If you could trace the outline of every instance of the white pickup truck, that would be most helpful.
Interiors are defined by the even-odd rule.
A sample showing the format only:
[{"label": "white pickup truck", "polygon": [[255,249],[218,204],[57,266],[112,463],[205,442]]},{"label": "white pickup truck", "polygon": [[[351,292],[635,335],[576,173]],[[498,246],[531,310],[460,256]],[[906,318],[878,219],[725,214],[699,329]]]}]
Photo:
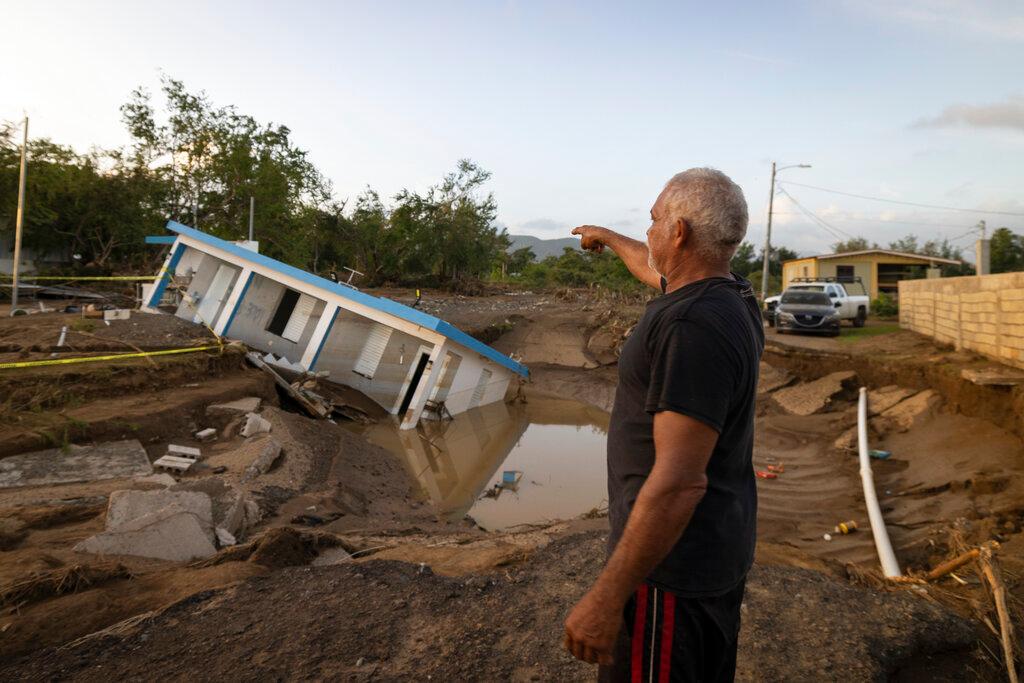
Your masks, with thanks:
[{"label": "white pickup truck", "polygon": [[[850,320],[854,327],[863,327],[869,312],[869,299],[859,277],[851,280],[840,282],[832,278],[815,279],[809,278],[796,278],[791,281],[787,291],[791,289],[823,292],[828,295],[834,306],[839,311],[841,320]],[[765,298],[764,307],[764,312],[770,326],[775,326],[775,310],[778,305],[781,295]],[[846,288],[850,284],[856,284],[866,293],[862,295],[851,295]]]}]

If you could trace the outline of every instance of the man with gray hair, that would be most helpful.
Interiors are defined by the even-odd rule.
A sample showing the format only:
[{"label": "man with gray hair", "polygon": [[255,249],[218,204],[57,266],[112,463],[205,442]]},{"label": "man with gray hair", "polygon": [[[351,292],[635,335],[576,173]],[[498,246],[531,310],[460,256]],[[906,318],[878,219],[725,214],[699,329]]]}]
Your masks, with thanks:
[{"label": "man with gray hair", "polygon": [[597,226],[577,226],[584,250],[612,249],[639,280],[663,292],[651,302],[621,351],[617,392],[608,435],[609,559],[594,585],[576,605],[565,622],[565,646],[577,659],[600,664],[599,677],[605,681],[730,681],[734,679],[737,640],[746,575],[752,563],[755,543],[756,489],[752,460],[755,397],[764,336],[758,305],[748,282],[729,272],[729,261],[745,234],[749,215],[741,189],[717,169],[694,168],[672,177],[653,205],[646,244]]}]

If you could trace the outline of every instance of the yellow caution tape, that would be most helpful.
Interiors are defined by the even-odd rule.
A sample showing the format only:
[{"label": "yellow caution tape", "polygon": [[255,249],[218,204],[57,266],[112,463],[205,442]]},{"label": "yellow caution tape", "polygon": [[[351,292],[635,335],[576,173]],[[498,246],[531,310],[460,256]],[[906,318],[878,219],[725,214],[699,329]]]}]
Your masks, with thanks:
[{"label": "yellow caution tape", "polygon": [[[144,276],[41,276],[19,275],[19,281],[25,280],[44,281],[64,281],[68,282],[75,281],[151,281],[157,279],[169,279],[170,275]],[[7,280],[12,280],[14,276],[7,274],[2,274],[1,277]]]},{"label": "yellow caution tape", "polygon": [[100,356],[83,357],[16,362],[0,363],[0,369],[7,369],[59,365],[116,360],[188,353],[218,349],[223,349],[223,344],[196,347],[187,347],[146,352],[129,353]]}]

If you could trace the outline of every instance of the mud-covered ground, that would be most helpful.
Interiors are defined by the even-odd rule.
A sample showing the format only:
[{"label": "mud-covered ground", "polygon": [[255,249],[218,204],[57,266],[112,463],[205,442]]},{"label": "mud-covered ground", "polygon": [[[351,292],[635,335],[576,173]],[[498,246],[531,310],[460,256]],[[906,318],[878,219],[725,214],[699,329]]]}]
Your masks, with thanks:
[{"label": "mud-covered ground", "polygon": [[[85,443],[136,435],[155,458],[169,442],[189,444],[191,432],[209,422],[208,404],[254,394],[265,399],[264,413],[286,444],[284,461],[248,489],[265,511],[263,522],[214,560],[184,565],[134,558],[99,558],[72,552],[72,544],[102,529],[106,498],[113,489],[147,485],[119,480],[0,491],[0,590],[53,572],[85,578],[62,596],[44,590],[25,599],[0,601],[0,675],[6,678],[274,677],[278,678],[590,680],[594,670],[571,660],[558,646],[564,614],[602,565],[604,520],[598,519],[511,534],[487,534],[467,523],[439,523],[392,456],[349,432],[281,408],[272,385],[230,351],[154,364],[128,362],[0,376],[6,387],[29,387],[4,404],[10,419],[0,431],[0,457],[63,442]],[[925,589],[880,590],[870,531],[823,539],[840,520],[857,519],[866,527],[856,459],[845,436],[856,421],[853,390],[840,392],[818,413],[794,416],[777,396],[837,370],[853,370],[850,387],[863,384],[898,401],[872,418],[872,447],[891,450],[890,460],[874,462],[878,489],[902,565],[911,570],[926,569],[950,556],[953,529],[969,545],[996,540],[1015,615],[1024,567],[1021,422],[1023,399],[1019,387],[978,387],[960,378],[961,368],[985,366],[983,359],[939,348],[910,333],[896,332],[820,348],[770,334],[758,410],[755,467],[782,467],[778,478],[760,480],[759,548],[745,606],[739,669],[741,680],[948,680],[1000,678],[999,648],[984,621],[996,622],[987,596],[970,568]],[[571,398],[608,410],[613,402],[617,352],[641,312],[644,303],[576,291],[467,297],[426,293],[420,306],[520,358],[532,369],[529,391]],[[238,475],[248,459],[243,441],[226,435],[210,448],[210,467],[178,484],[212,491],[241,485]],[[12,329],[0,319],[0,337],[10,355],[50,355],[49,346],[26,347],[27,333]],[[204,334],[185,324],[166,344],[199,343]],[[336,548],[357,554],[357,561],[331,566],[307,566],[311,561],[337,559]],[[131,319],[165,335],[166,319],[138,314]],[[112,340],[82,338],[83,353],[105,350]],[[148,333],[137,324],[124,339],[142,347]],[[305,513],[330,521],[311,527],[293,522]],[[389,296],[411,303],[410,292],[388,292]],[[50,334],[55,323],[32,322]]]}]

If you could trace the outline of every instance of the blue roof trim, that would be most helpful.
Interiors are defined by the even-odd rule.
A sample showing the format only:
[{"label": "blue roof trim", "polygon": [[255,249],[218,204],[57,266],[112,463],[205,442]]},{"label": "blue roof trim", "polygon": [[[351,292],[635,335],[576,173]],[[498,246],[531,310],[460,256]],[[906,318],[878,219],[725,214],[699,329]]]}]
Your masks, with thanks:
[{"label": "blue roof trim", "polygon": [[174,221],[168,221],[166,227],[169,231],[192,238],[229,253],[243,260],[260,265],[301,281],[312,286],[439,333],[458,343],[523,376],[528,376],[528,368],[476,339],[443,320],[395,301],[371,295],[331,281],[232,243]]}]

